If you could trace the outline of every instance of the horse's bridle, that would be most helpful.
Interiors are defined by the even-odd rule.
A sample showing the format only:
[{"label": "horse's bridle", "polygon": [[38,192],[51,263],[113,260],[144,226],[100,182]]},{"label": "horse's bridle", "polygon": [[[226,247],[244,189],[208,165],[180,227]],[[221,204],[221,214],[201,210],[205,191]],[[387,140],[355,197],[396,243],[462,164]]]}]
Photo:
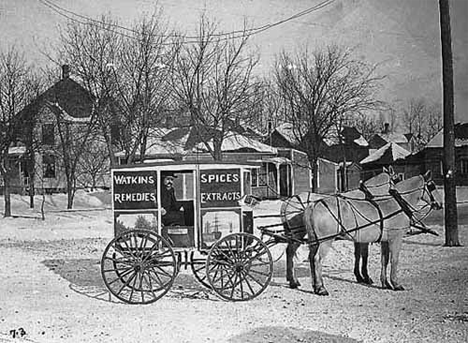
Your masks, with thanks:
[{"label": "horse's bridle", "polygon": [[[394,182],[390,179],[390,194],[395,197],[399,196],[400,198],[398,202],[402,207],[401,201],[405,202],[404,203],[404,207],[408,207],[411,213],[407,213],[411,218],[413,213],[418,213],[422,212],[425,208],[430,207],[429,211],[427,211],[421,220],[428,216],[431,210],[436,210],[441,209],[441,205],[437,201],[432,193],[436,188],[435,182],[431,180],[427,181],[421,176],[424,181],[423,185],[414,189],[403,192],[399,192],[394,186]],[[418,209],[416,208],[401,197],[401,195],[405,195],[413,193],[420,190],[422,194],[421,198],[426,204]],[[425,200],[424,193],[428,193],[429,201]]]}]

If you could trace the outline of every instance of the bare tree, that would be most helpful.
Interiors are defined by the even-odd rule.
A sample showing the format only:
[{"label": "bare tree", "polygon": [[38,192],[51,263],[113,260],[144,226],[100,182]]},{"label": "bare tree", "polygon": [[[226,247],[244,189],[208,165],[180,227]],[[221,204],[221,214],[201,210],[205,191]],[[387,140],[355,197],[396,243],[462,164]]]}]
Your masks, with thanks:
[{"label": "bare tree", "polygon": [[117,31],[118,21],[109,17],[102,17],[99,22],[91,21],[86,25],[70,21],[60,35],[59,58],[63,63],[69,64],[82,83],[96,97],[96,119],[106,143],[112,165],[116,164],[115,151],[123,151],[128,164],[134,162],[139,153],[141,161],[145,156],[149,128],[160,123],[169,99],[169,71],[174,49],[170,41],[172,35],[163,19],[162,10],[156,10],[152,16],[143,18],[134,24],[129,34]]},{"label": "bare tree", "polygon": [[101,137],[97,135],[93,135],[86,146],[82,148],[84,152],[78,167],[77,174],[77,181],[80,187],[95,189],[100,185],[103,185],[105,180],[101,178],[108,173],[109,167],[109,158],[105,143]]},{"label": "bare tree", "polygon": [[5,202],[4,217],[11,217],[10,183],[13,170],[15,166],[10,159],[9,153],[9,149],[11,145],[16,143],[21,136],[24,123],[18,114],[32,99],[36,94],[38,88],[35,82],[31,67],[26,62],[25,56],[14,47],[10,47],[5,51],[0,51],[0,173],[3,180],[3,191]]},{"label": "bare tree", "polygon": [[116,60],[114,64],[109,65],[112,71],[114,86],[113,98],[114,102],[113,113],[117,119],[121,130],[115,142],[120,150],[124,151],[127,163],[135,162],[138,154],[140,162],[144,160],[148,143],[148,138],[151,128],[159,126],[164,122],[165,114],[168,110],[171,90],[169,73],[172,60],[176,51],[170,40],[172,34],[168,29],[162,18],[163,13],[159,12],[148,18],[144,18],[133,26],[133,37],[124,39]]},{"label": "bare tree", "polygon": [[95,105],[94,109],[96,116],[96,121],[99,125],[106,143],[109,152],[111,163],[115,163],[114,149],[112,144],[111,129],[114,125],[115,119],[111,111],[113,91],[113,75],[109,69],[109,64],[117,60],[117,57],[123,43],[123,36],[114,29],[116,21],[108,17],[102,17],[99,24],[91,20],[87,25],[72,21],[68,22],[66,27],[60,31],[60,39],[56,49],[58,56],[59,64],[68,64],[74,74],[78,77],[80,82],[95,98]]},{"label": "bare tree", "polygon": [[406,132],[412,134],[416,139],[419,149],[425,146],[429,141],[433,137],[442,129],[442,115],[439,108],[440,105],[435,104],[429,105],[425,99],[422,98],[418,99],[411,99],[402,113],[402,124]]},{"label": "bare tree", "polygon": [[359,113],[352,117],[348,119],[348,123],[350,126],[354,126],[362,135],[365,139],[369,139],[375,134],[380,133],[382,127],[382,123],[380,119],[372,113]]},{"label": "bare tree", "polygon": [[95,116],[92,114],[84,120],[78,122],[64,117],[61,111],[53,111],[56,115],[58,136],[59,136],[59,141],[55,151],[60,158],[61,166],[65,174],[66,179],[67,203],[67,209],[71,209],[73,206],[74,197],[77,187],[77,173],[78,163],[80,163],[90,137],[93,130],[93,123]]},{"label": "bare tree", "polygon": [[175,98],[190,116],[191,124],[199,139],[215,160],[222,160],[222,145],[224,140],[233,128],[242,125],[246,126],[251,120],[251,106],[254,102],[255,96],[260,89],[259,85],[260,81],[253,77],[253,71],[258,62],[258,57],[248,51],[248,45],[249,37],[246,30],[233,34],[223,34],[217,30],[217,26],[202,14],[199,23],[196,42],[181,38],[179,52],[176,57],[172,70],[172,82]]},{"label": "bare tree", "polygon": [[299,149],[307,153],[313,172],[313,191],[317,185],[317,159],[321,156],[324,145],[323,141],[330,135],[332,127],[344,117],[377,108],[382,104],[375,98],[381,77],[374,76],[376,67],[357,60],[352,59],[350,51],[335,45],[331,45],[322,50],[317,50],[311,54],[305,49],[294,57],[284,52],[275,60],[274,74],[279,93],[284,100],[287,108],[286,120],[291,124]]}]

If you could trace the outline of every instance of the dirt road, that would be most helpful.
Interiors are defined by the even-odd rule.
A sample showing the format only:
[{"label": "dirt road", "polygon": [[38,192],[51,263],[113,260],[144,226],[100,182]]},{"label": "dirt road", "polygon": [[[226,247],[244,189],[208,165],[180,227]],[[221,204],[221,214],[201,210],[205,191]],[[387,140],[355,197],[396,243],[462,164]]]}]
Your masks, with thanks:
[{"label": "dirt road", "polygon": [[[255,342],[468,342],[468,248],[442,248],[443,240],[442,227],[434,227],[442,236],[420,235],[406,238],[401,256],[400,279],[406,290],[401,292],[383,290],[375,286],[369,287],[357,284],[352,274],[352,244],[345,242],[336,242],[325,266],[325,281],[331,296],[321,297],[312,294],[308,266],[302,261],[307,257],[305,249],[301,249],[298,256],[299,275],[303,286],[297,290],[288,289],[285,281],[283,258],[275,263],[274,279],[265,292],[256,299],[241,303],[231,303],[220,300],[209,291],[198,285],[189,271],[182,270],[170,292],[154,304],[143,306],[127,305],[110,298],[100,277],[99,262],[101,254],[110,237],[111,227],[95,227],[92,214],[87,213],[80,221],[80,227],[87,228],[78,234],[57,230],[53,235],[47,227],[37,227],[23,230],[36,230],[37,235],[25,234],[17,230],[0,237],[1,258],[0,269],[0,342],[227,342],[232,343]],[[379,271],[379,246],[372,245],[370,267],[372,278],[377,282]],[[468,242],[468,225],[460,228],[461,242]],[[273,252],[275,258],[280,256],[280,247]]]}]

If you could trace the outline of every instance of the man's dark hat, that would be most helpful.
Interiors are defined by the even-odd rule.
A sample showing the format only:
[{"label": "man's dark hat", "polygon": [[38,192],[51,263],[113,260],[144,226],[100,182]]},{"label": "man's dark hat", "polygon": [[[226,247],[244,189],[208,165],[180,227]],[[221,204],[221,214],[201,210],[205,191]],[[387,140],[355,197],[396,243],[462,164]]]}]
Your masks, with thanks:
[{"label": "man's dark hat", "polygon": [[171,171],[167,172],[162,172],[161,175],[162,179],[167,178],[165,177],[170,177],[177,178],[177,175],[173,174],[175,173]]}]

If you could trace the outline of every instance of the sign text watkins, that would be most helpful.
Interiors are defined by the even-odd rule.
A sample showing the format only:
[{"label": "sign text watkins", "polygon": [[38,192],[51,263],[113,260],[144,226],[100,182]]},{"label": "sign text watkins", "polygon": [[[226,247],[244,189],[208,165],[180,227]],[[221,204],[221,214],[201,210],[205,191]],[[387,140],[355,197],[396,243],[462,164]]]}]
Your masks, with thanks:
[{"label": "sign text watkins", "polygon": [[201,205],[203,208],[214,207],[238,207],[238,201],[241,197],[241,184],[240,169],[214,169],[210,170],[205,170],[200,173],[200,189]]},{"label": "sign text watkins", "polygon": [[152,209],[156,208],[157,199],[156,186],[156,171],[114,171],[113,178],[113,197],[114,209],[118,210],[129,209]]}]

